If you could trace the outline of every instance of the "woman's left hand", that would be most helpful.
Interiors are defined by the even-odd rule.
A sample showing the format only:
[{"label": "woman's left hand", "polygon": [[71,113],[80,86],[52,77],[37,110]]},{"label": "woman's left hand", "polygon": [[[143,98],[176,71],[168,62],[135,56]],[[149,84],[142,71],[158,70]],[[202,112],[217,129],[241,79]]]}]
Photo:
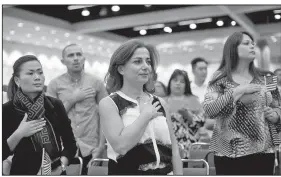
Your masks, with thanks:
[{"label": "woman's left hand", "polygon": [[278,115],[276,111],[275,111],[270,107],[265,107],[264,111],[264,115],[266,119],[270,121],[272,123],[276,123],[278,120]]}]

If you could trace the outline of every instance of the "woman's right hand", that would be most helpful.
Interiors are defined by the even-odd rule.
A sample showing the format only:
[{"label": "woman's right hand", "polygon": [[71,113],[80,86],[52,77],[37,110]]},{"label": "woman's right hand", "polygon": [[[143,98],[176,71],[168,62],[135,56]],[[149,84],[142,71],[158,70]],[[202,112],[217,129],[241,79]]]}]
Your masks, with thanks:
[{"label": "woman's right hand", "polygon": [[27,118],[28,116],[26,112],[25,115],[19,126],[16,131],[17,131],[18,134],[22,137],[28,137],[42,130],[46,123],[46,121],[42,118],[37,120],[27,121]]},{"label": "woman's right hand", "polygon": [[163,113],[157,111],[161,108],[161,105],[159,101],[156,101],[156,102],[152,104],[153,100],[153,98],[150,98],[149,101],[143,104],[141,110],[141,114],[142,114],[150,120],[151,119],[155,118],[155,117],[163,115]]},{"label": "woman's right hand", "polygon": [[260,91],[262,88],[262,86],[257,84],[244,84],[246,85],[241,85],[237,86],[234,90],[238,91],[236,92],[243,94],[241,95],[245,94],[249,94]]}]

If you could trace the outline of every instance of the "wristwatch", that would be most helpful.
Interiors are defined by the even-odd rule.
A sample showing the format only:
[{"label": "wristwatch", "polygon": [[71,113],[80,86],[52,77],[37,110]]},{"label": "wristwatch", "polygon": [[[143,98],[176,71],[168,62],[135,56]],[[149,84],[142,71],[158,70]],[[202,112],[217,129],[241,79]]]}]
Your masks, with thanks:
[{"label": "wristwatch", "polygon": [[63,172],[66,171],[66,167],[62,162],[61,160],[61,169]]}]

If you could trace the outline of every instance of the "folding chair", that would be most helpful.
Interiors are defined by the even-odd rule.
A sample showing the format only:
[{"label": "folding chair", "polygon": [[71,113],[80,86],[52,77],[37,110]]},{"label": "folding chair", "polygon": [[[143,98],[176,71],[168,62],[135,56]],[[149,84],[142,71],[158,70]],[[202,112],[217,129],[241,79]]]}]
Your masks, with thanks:
[{"label": "folding chair", "polygon": [[80,175],[82,174],[83,162],[82,158],[78,156],[78,157],[73,158],[69,163],[69,166],[66,167],[66,171],[67,175],[72,175],[70,176],[76,175],[74,176]]},{"label": "folding chair", "polygon": [[[198,143],[193,143],[190,148],[190,159],[203,159],[207,161],[208,162],[210,171],[209,171],[211,175],[215,175],[216,174],[214,162],[214,153],[210,153],[209,148],[210,144],[209,143],[197,142]],[[195,163],[191,166],[189,167],[194,167],[202,165],[203,164],[197,163]]]},{"label": "folding chair", "polygon": [[203,159],[182,159],[183,164],[184,162],[188,162],[188,166],[190,166],[189,164],[195,163],[199,164],[198,163],[204,164],[201,167],[197,168],[192,167],[184,168],[183,169],[183,176],[204,176],[209,175],[209,164]]},{"label": "folding chair", "polygon": [[105,164],[106,163],[101,163],[104,165],[100,166],[95,166],[91,165],[91,166],[88,170],[88,175],[93,176],[103,176],[108,175],[108,163],[109,159],[103,158],[98,158],[93,160],[95,161],[93,162],[108,162]]}]

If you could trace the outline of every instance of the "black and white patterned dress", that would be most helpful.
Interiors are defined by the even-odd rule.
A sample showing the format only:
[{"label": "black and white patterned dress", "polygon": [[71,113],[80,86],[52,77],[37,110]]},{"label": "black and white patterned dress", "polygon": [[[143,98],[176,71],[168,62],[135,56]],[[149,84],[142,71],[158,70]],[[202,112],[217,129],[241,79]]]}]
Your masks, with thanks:
[{"label": "black and white patterned dress", "polygon": [[[172,164],[172,146],[168,126],[166,120],[164,108],[163,107],[160,109],[164,116],[159,116],[151,120],[148,125],[142,137],[137,145],[130,150],[123,156],[114,151],[114,150],[108,141],[108,150],[107,151],[108,157],[110,159],[109,164],[108,174],[119,175],[165,175],[171,173],[173,169]],[[119,113],[121,117],[125,127],[131,124],[138,118],[140,114],[140,110],[139,103],[135,100],[129,97],[120,91],[115,92],[109,95],[112,100],[116,106],[116,109]],[[155,96],[151,95],[149,96],[153,96],[153,103],[159,99]]]},{"label": "black and white patterned dress", "polygon": [[277,112],[280,117],[281,113],[281,100],[280,95],[277,89],[270,92],[266,92],[263,77],[255,78],[251,81],[251,84],[258,84],[263,87],[262,91],[251,94],[245,94],[236,102],[234,102],[233,93],[233,89],[239,85],[228,80],[224,77],[212,85],[209,84],[203,105],[205,112],[209,117],[216,120],[216,122],[211,141],[210,150],[215,152],[217,156],[225,156],[233,158],[244,156],[256,153],[273,153],[275,148],[280,142],[278,134],[281,130],[281,125],[280,120],[275,124],[271,123],[265,119],[263,112],[264,106],[270,106]]}]

